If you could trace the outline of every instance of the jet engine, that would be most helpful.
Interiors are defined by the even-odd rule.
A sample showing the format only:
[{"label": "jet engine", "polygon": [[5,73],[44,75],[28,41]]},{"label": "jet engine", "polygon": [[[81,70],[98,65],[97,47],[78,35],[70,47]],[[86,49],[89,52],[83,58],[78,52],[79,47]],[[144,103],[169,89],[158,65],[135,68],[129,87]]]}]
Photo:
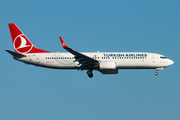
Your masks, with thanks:
[{"label": "jet engine", "polygon": [[100,72],[103,74],[117,74],[118,73],[118,69],[116,69],[116,63],[114,62],[101,62],[99,65]]}]

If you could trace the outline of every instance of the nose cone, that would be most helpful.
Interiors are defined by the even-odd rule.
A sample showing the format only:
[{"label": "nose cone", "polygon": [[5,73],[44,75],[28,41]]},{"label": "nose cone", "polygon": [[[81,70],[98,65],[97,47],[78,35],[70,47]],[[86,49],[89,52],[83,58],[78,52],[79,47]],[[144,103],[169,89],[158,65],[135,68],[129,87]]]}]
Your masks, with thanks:
[{"label": "nose cone", "polygon": [[168,60],[169,66],[174,64],[175,63],[171,60]]}]

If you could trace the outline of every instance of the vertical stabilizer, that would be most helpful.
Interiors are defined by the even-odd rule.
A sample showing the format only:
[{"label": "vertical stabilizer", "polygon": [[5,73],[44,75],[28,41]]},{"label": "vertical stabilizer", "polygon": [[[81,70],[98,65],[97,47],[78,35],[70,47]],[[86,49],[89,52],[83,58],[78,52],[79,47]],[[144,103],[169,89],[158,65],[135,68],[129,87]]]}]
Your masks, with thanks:
[{"label": "vertical stabilizer", "polygon": [[49,53],[48,51],[42,50],[35,47],[28,39],[23,33],[16,25],[17,24],[11,23],[9,25],[8,23],[11,35],[14,48],[15,52],[20,53],[28,54],[29,53]]}]

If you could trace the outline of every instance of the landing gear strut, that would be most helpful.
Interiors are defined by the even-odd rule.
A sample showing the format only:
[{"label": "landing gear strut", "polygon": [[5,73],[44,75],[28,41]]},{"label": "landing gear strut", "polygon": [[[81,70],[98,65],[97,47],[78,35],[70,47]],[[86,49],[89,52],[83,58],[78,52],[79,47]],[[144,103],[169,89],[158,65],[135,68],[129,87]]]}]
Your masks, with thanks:
[{"label": "landing gear strut", "polygon": [[90,78],[94,77],[93,76],[92,70],[88,70],[87,73],[89,77]]},{"label": "landing gear strut", "polygon": [[156,77],[158,74],[157,70],[155,73]]}]

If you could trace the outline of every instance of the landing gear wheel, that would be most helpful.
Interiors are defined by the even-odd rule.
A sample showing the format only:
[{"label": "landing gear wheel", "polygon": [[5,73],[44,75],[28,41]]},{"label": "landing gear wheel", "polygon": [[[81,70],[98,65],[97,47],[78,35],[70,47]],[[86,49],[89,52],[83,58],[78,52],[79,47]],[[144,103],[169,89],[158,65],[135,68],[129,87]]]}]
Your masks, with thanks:
[{"label": "landing gear wheel", "polygon": [[91,78],[93,77],[92,71],[87,71],[87,73],[90,79]]},{"label": "landing gear wheel", "polygon": [[158,72],[155,72],[156,77],[158,74]]}]

